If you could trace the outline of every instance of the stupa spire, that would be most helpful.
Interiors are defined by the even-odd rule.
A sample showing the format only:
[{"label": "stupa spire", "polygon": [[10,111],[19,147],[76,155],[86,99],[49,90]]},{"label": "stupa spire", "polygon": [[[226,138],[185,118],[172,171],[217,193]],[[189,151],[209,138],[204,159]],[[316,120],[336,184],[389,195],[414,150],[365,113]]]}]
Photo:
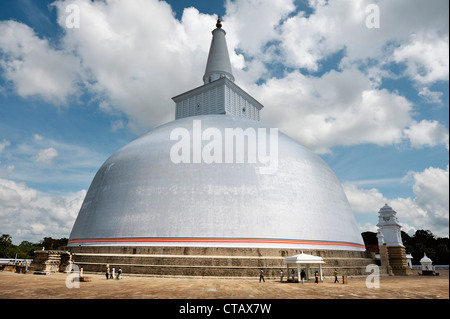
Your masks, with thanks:
[{"label": "stupa spire", "polygon": [[203,77],[204,84],[212,82],[223,77],[227,77],[230,80],[234,82],[234,77],[232,73],[231,65],[229,57],[227,45],[225,37],[226,33],[222,28],[222,23],[219,16],[216,25],[216,29],[212,30],[213,37],[212,39],[208,57],[205,73]]}]

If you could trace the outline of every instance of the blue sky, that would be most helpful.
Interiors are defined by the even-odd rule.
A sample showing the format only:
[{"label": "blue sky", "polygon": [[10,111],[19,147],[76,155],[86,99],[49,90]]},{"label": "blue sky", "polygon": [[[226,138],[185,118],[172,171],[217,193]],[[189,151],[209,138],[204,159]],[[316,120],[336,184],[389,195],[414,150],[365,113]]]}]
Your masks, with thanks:
[{"label": "blue sky", "polygon": [[[377,211],[386,203],[396,210],[403,230],[412,234],[416,229],[428,229],[438,236],[448,236],[449,197],[448,174],[448,129],[449,125],[448,54],[448,0],[325,1],[311,0],[158,1],[148,0],[106,1],[68,0],[64,1],[26,0],[5,0],[0,3],[0,233],[9,233],[17,244],[23,240],[38,241],[45,236],[68,237],[87,190],[97,170],[110,155],[140,135],[174,118],[174,104],[171,97],[201,85],[213,28],[218,14],[222,17],[236,83],[264,105],[260,120],[291,136],[323,158],[335,172],[342,184],[362,231],[376,231]],[[70,4],[79,8],[79,26],[69,27],[72,12]],[[378,13],[370,10],[375,3]],[[370,21],[380,22],[371,28]]]}]

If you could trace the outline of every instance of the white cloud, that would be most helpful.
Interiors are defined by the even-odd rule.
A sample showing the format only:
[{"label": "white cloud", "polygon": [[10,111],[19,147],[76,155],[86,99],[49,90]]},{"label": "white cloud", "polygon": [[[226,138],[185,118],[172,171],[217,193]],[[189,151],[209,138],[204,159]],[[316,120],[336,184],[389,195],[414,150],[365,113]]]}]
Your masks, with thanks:
[{"label": "white cloud", "polygon": [[379,228],[375,225],[370,223],[359,224],[359,229],[361,233],[369,231],[370,232],[372,232],[377,233],[378,229]]},{"label": "white cloud", "polygon": [[45,138],[44,137],[38,134],[33,134],[33,139],[36,141],[41,141]]},{"label": "white cloud", "polygon": [[54,238],[68,237],[79,210],[86,194],[86,190],[60,195],[51,194],[40,192],[24,184],[5,179],[0,179],[0,233],[11,235],[15,243],[18,244],[24,240],[37,242],[45,237],[56,237]]},{"label": "white cloud", "polygon": [[[83,69],[82,76],[87,89],[107,105],[109,111],[114,110],[122,112],[130,119],[129,125],[136,133],[174,119],[174,105],[170,98],[185,90],[202,84],[202,71],[205,67],[211,34],[204,30],[213,29],[215,22],[215,17],[201,14],[194,8],[185,9],[181,22],[175,19],[169,5],[164,2],[136,0],[122,1],[94,2],[77,0],[79,1],[58,1],[54,4],[58,10],[58,23],[65,29],[65,8],[68,3],[80,6],[81,20],[79,29],[66,29],[63,45],[67,51],[75,51],[82,61]],[[203,32],[198,31],[202,25]]]},{"label": "white cloud", "polygon": [[54,158],[55,158],[59,155],[58,154],[57,150],[51,147],[50,148],[44,149],[39,150],[37,155],[34,158],[35,162],[40,163],[42,163],[46,165],[51,165]]},{"label": "white cloud", "polygon": [[123,120],[117,120],[111,123],[111,129],[113,132],[124,128],[125,126]]},{"label": "white cloud", "polygon": [[370,189],[360,189],[357,185],[350,183],[344,183],[343,186],[348,200],[353,210],[359,213],[373,213],[375,208],[381,208],[388,200],[378,190],[374,188]]},{"label": "white cloud", "polygon": [[[309,1],[312,11],[309,16],[297,9],[292,0],[274,1],[255,0],[249,1],[235,0],[225,2],[226,14],[223,18],[232,63],[238,84],[248,91],[265,105],[262,118],[318,152],[328,152],[332,146],[371,143],[379,145],[393,145],[411,136],[413,146],[423,145],[414,133],[417,128],[411,116],[415,110],[410,102],[397,92],[379,88],[383,78],[393,76],[384,68],[391,63],[406,64],[405,75],[428,86],[434,82],[448,77],[448,30],[442,28],[449,19],[442,9],[448,5],[434,0],[425,6],[422,1],[379,1],[381,27],[370,29],[365,25],[366,9],[374,1]],[[0,39],[0,49],[7,54],[1,62],[4,77],[14,84],[19,94],[23,96],[38,95],[47,100],[64,101],[82,89],[93,95],[101,110],[111,114],[122,113],[127,117],[127,128],[139,133],[174,119],[174,104],[169,98],[200,85],[211,39],[210,31],[214,28],[216,16],[203,14],[193,7],[184,10],[180,21],[176,19],[169,5],[164,2],[139,0],[94,2],[83,0],[55,1],[59,26],[65,31],[59,49],[53,49],[46,40],[38,38],[29,27],[14,21],[1,22],[0,28],[6,33]],[[318,76],[305,76],[295,69],[282,68],[305,68],[311,71],[320,70],[324,60],[342,49],[343,55],[339,68]],[[66,28],[67,4],[76,4],[80,9],[80,28]],[[275,75],[269,72],[268,64],[280,64]],[[422,91],[422,96],[435,97],[441,92]],[[261,78],[266,80],[262,86],[254,84]],[[445,143],[433,136],[424,138]],[[435,135],[435,130],[422,131]]]},{"label": "white cloud", "polygon": [[363,189],[352,183],[344,183],[343,186],[350,204],[357,215],[362,214],[373,214],[373,225],[377,223],[377,208],[382,208],[386,202],[395,210],[403,231],[407,232],[419,229],[431,230],[436,235],[443,237],[449,237],[449,166],[445,169],[430,167],[421,172],[410,172],[407,177],[414,179],[413,190],[416,198],[400,198],[402,197],[387,199],[378,189]]},{"label": "white cloud", "polygon": [[416,196],[415,200],[417,204],[425,209],[429,214],[430,222],[434,224],[434,227],[440,227],[443,229],[447,228],[448,232],[449,212],[449,168],[448,164],[446,170],[430,167],[422,172],[417,172],[411,173],[414,179],[415,183],[413,187],[413,190]]},{"label": "white cloud", "polygon": [[414,80],[423,84],[429,84],[440,80],[443,81],[448,81],[449,73],[449,40],[448,35],[445,37],[440,37],[435,34],[422,33],[421,35],[414,34],[410,42],[401,46],[394,51],[392,58],[396,63],[405,63],[407,67],[405,73]]},{"label": "white cloud", "polygon": [[4,149],[10,145],[10,142],[5,139],[2,140],[4,141],[0,141],[0,153],[3,152]]},{"label": "white cloud", "polygon": [[449,143],[449,135],[447,129],[443,125],[436,121],[423,120],[418,123],[415,121],[411,123],[410,127],[405,129],[405,135],[409,140],[413,147],[420,148],[426,146],[431,147],[442,144],[447,146],[447,150]]},{"label": "white cloud", "polygon": [[428,87],[424,87],[418,94],[420,96],[421,96],[429,103],[440,105],[442,104],[441,98],[443,94],[443,92],[441,92],[431,91]]},{"label": "white cloud", "polygon": [[61,50],[56,50],[52,49],[48,41],[37,36],[32,29],[24,24],[15,21],[10,20],[6,21],[0,21],[0,53],[3,53],[3,59],[0,59],[0,66],[3,70],[3,77],[8,81],[12,83],[16,91],[20,96],[27,97],[40,97],[46,101],[57,105],[66,103],[68,96],[76,93],[77,89],[76,85],[77,75],[79,71],[79,61],[72,53]]},{"label": "white cloud", "polygon": [[388,145],[402,142],[403,130],[412,120],[410,115],[412,108],[411,103],[402,96],[384,89],[374,89],[365,74],[356,69],[348,69],[341,72],[332,70],[320,77],[307,77],[297,72],[292,72],[282,79],[271,79],[259,87],[252,88],[254,94],[266,105],[261,115],[262,121],[278,128],[299,141],[304,145],[318,152],[326,152],[335,145],[355,145],[365,143],[373,143],[379,145]]},{"label": "white cloud", "polygon": [[37,191],[29,188],[23,183],[16,183],[16,182],[4,179],[0,179],[0,201],[2,208],[0,214],[3,216],[7,215],[7,209],[15,209],[22,206],[27,206],[35,197],[36,199]]},{"label": "white cloud", "polygon": [[226,23],[226,28],[231,34],[240,36],[234,36],[228,41],[232,48],[237,47],[241,48],[246,54],[264,59],[264,52],[268,42],[277,41],[279,36],[277,28],[280,24],[289,14],[295,10],[294,1],[290,0],[269,1],[255,0],[237,0],[233,1],[227,0],[225,5],[226,9],[226,16],[223,18]]},{"label": "white cloud", "polygon": [[[442,49],[431,53],[440,62],[432,61],[433,65],[441,64],[447,56],[443,45],[446,41],[448,53],[448,30],[442,30],[443,26],[448,25],[447,4],[440,1],[429,1],[426,6],[422,1],[415,0],[379,1],[375,2],[379,9],[380,28],[367,28],[366,21],[369,14],[366,9],[375,3],[371,0],[353,1],[349,0],[329,1],[308,1],[313,11],[308,17],[301,11],[291,16],[279,27],[278,38],[282,54],[289,65],[295,67],[303,67],[314,71],[320,67],[321,59],[340,50],[345,50],[345,63],[351,63],[373,59],[387,61],[392,51],[391,46],[401,44],[404,50],[398,51],[399,59],[413,58],[414,61],[418,62],[416,53],[421,52],[425,49],[409,47],[411,32],[422,32],[428,36],[435,37],[435,42],[429,43],[430,47]],[[447,36],[437,36],[441,31],[447,32]],[[423,57],[427,62],[431,56]]]},{"label": "white cloud", "polygon": [[[305,145],[319,153],[328,152],[332,146],[372,143],[379,145],[392,145],[400,143],[409,138],[413,147],[448,145],[448,135],[443,124],[433,123],[434,129],[424,130],[424,124],[433,122],[424,120],[420,137],[415,133],[419,128],[411,116],[415,111],[413,104],[397,92],[379,88],[385,78],[392,78],[404,74],[394,74],[386,68],[394,62],[408,65],[405,74],[415,81],[430,84],[440,80],[448,80],[448,31],[442,27],[449,17],[441,9],[449,5],[433,0],[425,9],[422,1],[379,1],[381,27],[371,29],[366,26],[367,8],[373,1],[309,1],[313,11],[309,16],[302,11],[295,12],[288,1],[282,6],[272,8],[271,14],[264,14],[265,10],[242,10],[262,1],[243,2],[239,1],[232,2],[226,17],[231,26],[227,25],[239,39],[232,44],[246,53],[245,72],[238,71],[240,79],[256,82],[261,77],[267,77],[265,83],[258,86],[246,82],[243,86],[265,105],[261,115],[263,121],[279,128]],[[264,63],[278,62],[285,67],[304,68],[310,71],[320,71],[325,59],[340,51],[344,53],[337,72],[333,70],[318,76],[305,76],[298,71],[285,69],[282,75],[268,73]],[[434,101],[442,93],[422,90],[420,94]],[[254,22],[254,16],[260,12],[267,18]],[[418,79],[413,71],[424,70]],[[264,28],[259,27],[258,22],[265,23]]]}]

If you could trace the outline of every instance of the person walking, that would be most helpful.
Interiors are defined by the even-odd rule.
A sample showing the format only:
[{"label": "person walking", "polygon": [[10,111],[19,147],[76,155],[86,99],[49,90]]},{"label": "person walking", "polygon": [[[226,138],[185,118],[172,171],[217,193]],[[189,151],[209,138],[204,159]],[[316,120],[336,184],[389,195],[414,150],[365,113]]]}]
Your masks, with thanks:
[{"label": "person walking", "polygon": [[283,278],[283,270],[280,270],[280,282],[282,282]]},{"label": "person walking", "polygon": [[334,269],[334,273],[335,279],[334,283],[339,283],[338,276],[337,278],[338,273],[336,269]]},{"label": "person walking", "polygon": [[306,275],[305,271],[302,269],[301,274],[301,280],[303,284],[306,276]]},{"label": "person walking", "polygon": [[294,268],[293,270],[292,268],[291,274],[292,278],[292,282],[294,282],[295,274]]},{"label": "person walking", "polygon": [[260,283],[262,278],[263,282],[265,282],[263,269],[260,269],[260,276],[259,281]]},{"label": "person walking", "polygon": [[106,271],[105,276],[106,274],[106,279],[108,280],[110,275],[110,271],[109,264],[107,264],[106,267]]},{"label": "person walking", "polygon": [[315,274],[315,283],[317,283],[318,285],[319,281],[318,272],[316,269]]},{"label": "person walking", "polygon": [[120,266],[119,268],[117,278],[118,280],[121,279],[122,270]]}]

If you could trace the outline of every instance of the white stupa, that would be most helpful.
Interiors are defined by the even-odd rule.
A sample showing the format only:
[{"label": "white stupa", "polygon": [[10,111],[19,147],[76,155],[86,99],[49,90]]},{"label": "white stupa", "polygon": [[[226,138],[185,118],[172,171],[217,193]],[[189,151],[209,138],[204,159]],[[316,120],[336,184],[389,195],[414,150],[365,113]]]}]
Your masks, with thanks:
[{"label": "white stupa", "polygon": [[203,85],[173,98],[176,104],[176,120],[165,124],[138,138],[113,154],[98,170],[87,193],[69,238],[69,246],[167,246],[288,248],[365,251],[365,247],[358,227],[340,182],[327,164],[313,153],[288,136],[260,122],[259,113],[264,106],[235,84],[228,53],[224,31],[219,20],[214,31],[206,68],[203,78]]}]

